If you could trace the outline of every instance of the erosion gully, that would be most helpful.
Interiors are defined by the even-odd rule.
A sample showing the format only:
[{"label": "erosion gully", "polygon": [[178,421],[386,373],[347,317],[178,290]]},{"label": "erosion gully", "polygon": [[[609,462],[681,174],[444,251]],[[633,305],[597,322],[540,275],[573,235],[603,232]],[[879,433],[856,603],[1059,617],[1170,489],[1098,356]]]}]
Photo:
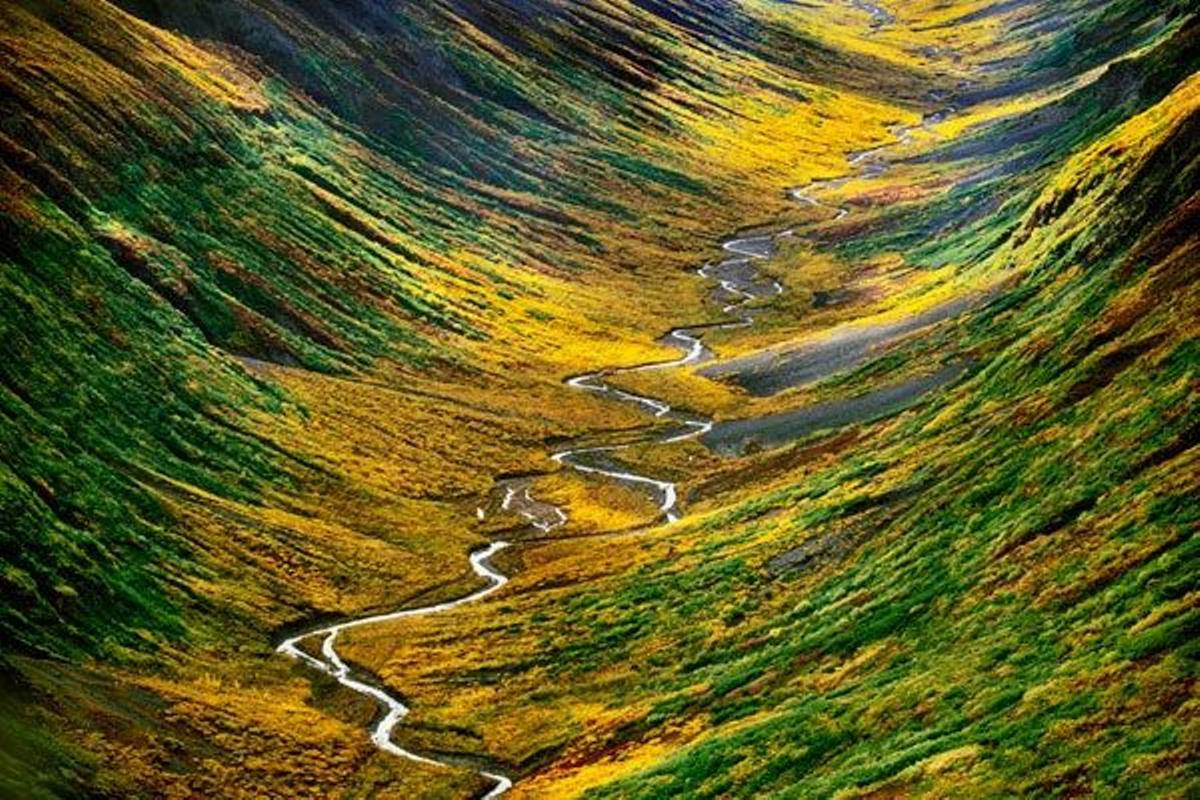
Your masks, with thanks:
[{"label": "erosion gully", "polygon": [[[562,467],[650,490],[656,497],[661,518],[669,523],[681,518],[677,484],[613,464],[611,454],[645,444],[671,445],[702,436],[713,428],[713,419],[677,410],[663,400],[628,392],[609,384],[608,379],[621,374],[666,370],[698,364],[714,356],[703,340],[706,331],[752,327],[757,313],[786,289],[778,281],[762,275],[757,266],[775,254],[775,241],[796,235],[792,228],[780,232],[739,238],[724,242],[721,248],[731,256],[696,271],[702,279],[715,282],[714,295],[720,299],[722,318],[710,323],[672,329],[659,341],[682,352],[679,358],[629,367],[610,368],[569,378],[567,386],[639,406],[659,419],[671,420],[654,439],[634,443],[564,449],[550,455]],[[462,767],[457,761],[414,752],[396,744],[392,732],[411,709],[371,678],[354,670],[336,651],[337,638],[344,631],[420,616],[440,614],[480,600],[498,591],[510,580],[490,563],[494,556],[511,544],[498,540],[469,554],[469,565],[485,586],[461,597],[438,604],[361,617],[309,630],[282,641],[277,651],[335,679],[340,685],[376,701],[382,710],[371,731],[372,742],[382,750],[411,761],[444,768]],[[877,177],[888,170],[885,151],[911,142],[913,130],[942,121],[950,110],[927,115],[920,125],[894,127],[894,143],[853,154],[847,160],[853,171],[841,178],[815,182],[788,192],[799,203],[830,210],[837,221],[850,214],[850,208],[825,205],[815,194],[839,187],[855,177]],[[533,527],[544,533],[565,525],[569,516],[559,507],[536,499],[531,492],[532,477],[498,483],[502,508],[525,517]],[[512,788],[512,778],[489,768],[478,773],[493,784],[482,800],[494,800]],[[301,646],[308,641],[318,646],[310,651]]]}]

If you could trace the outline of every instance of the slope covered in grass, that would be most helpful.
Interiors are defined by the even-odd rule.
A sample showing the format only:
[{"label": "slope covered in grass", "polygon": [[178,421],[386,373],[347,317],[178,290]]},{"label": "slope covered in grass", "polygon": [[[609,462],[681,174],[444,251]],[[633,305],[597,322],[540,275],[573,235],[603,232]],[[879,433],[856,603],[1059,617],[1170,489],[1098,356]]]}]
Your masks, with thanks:
[{"label": "slope covered in grass", "polygon": [[[861,3],[456,0],[367,2],[19,0],[0,7],[0,469],[1,793],[16,796],[478,796],[490,788],[470,766],[498,767],[518,778],[512,796],[1185,796],[1196,789],[1195,654],[1197,22],[1184,3],[911,0],[876,11]],[[680,482],[689,515],[677,525],[641,527],[656,503],[635,488],[561,470],[546,454],[566,441],[640,437],[652,423],[639,410],[562,386],[566,375],[672,357],[656,340],[670,326],[714,319],[720,306],[693,272],[732,231],[793,229],[765,270],[788,289],[752,326],[707,337],[724,364],[820,342],[844,329],[901,331],[810,381],[758,397],[692,369],[620,375],[620,385],[728,420],[803,419],[901,385],[926,386],[917,400],[782,433],[728,458],[696,441],[629,452],[634,468]],[[478,588],[465,553],[495,537],[522,540],[498,564],[513,584],[455,614],[354,630],[338,646],[416,709],[398,734],[417,751],[450,755],[463,770],[411,763],[376,750],[366,733],[375,705],[273,654],[277,640],[314,622],[436,602]],[[524,475],[539,497],[567,507],[572,524],[538,541],[493,490],[500,475]],[[805,206],[788,190],[838,177]]]}]

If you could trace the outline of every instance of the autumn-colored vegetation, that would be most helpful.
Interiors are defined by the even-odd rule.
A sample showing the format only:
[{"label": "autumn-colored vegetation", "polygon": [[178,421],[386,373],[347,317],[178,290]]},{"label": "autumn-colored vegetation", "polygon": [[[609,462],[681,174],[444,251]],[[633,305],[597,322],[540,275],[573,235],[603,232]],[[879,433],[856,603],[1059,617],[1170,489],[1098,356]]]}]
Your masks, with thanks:
[{"label": "autumn-colored vegetation", "polygon": [[[896,0],[883,19],[861,3],[444,0],[347,3],[18,0],[0,6],[0,549],[0,794],[16,797],[471,797],[488,788],[471,766],[502,765],[519,797],[1189,796],[1200,788],[1196,692],[1197,168],[1200,29],[1187,3]],[[854,423],[724,455],[699,440],[623,450],[621,461],[679,482],[686,518],[656,525],[655,499],[636,488],[560,469],[547,455],[565,442],[634,441],[656,422],[638,409],[562,385],[571,374],[674,357],[657,339],[669,327],[720,318],[720,303],[695,271],[735,231],[795,231],[761,267],[788,290],[759,309],[754,327],[709,334],[717,360],[700,368],[621,374],[613,383],[727,421],[839,402],[953,367],[949,384]],[[272,652],[280,637],[318,622],[448,599],[478,586],[465,554],[496,537],[516,542],[496,562],[513,582],[482,602],[444,614],[346,631],[338,648],[415,709],[397,733],[411,750],[451,755],[463,770],[416,764],[377,751],[365,732],[375,706]],[[892,325],[898,331],[819,379],[748,392],[739,365]],[[547,537],[501,506],[496,481],[515,475],[571,519]],[[856,169],[855,155],[879,146],[887,169]],[[840,177],[805,205],[788,190]]]}]

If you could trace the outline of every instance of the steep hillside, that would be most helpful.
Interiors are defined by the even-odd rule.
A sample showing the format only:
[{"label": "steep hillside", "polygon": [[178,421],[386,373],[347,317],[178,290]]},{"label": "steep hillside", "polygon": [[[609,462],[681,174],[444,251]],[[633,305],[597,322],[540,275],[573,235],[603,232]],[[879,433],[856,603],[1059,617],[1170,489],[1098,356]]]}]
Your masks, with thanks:
[{"label": "steep hillside", "polygon": [[[512,776],[512,796],[1186,796],[1195,791],[1197,183],[1199,27],[1186,2],[660,2],[656,0],[518,1],[19,0],[0,6],[0,466],[1,546],[0,795],[19,797],[481,797]],[[376,748],[367,730],[379,717],[376,701],[275,652],[280,640],[322,624],[462,597],[488,576],[466,554],[500,538],[515,543],[490,563],[512,583],[460,609],[347,629],[337,645],[360,677],[413,707],[391,741],[451,765],[413,761]],[[738,230],[756,234],[724,255],[717,245]]]}]

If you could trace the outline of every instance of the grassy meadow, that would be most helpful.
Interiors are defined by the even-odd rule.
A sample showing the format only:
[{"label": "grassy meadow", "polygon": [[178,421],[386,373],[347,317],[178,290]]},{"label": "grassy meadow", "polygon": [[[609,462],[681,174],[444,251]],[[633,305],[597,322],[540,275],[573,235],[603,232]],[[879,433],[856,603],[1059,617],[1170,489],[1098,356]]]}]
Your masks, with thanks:
[{"label": "grassy meadow", "polygon": [[[895,0],[883,25],[859,3],[678,3],[653,0],[373,2],[18,0],[0,6],[0,507],[0,795],[16,797],[478,797],[490,790],[477,768],[503,769],[517,797],[1191,797],[1197,790],[1197,342],[1199,28],[1188,3]],[[613,384],[728,423],[840,402],[956,366],[955,380],[896,410],[727,457],[697,440],[621,451],[630,470],[677,482],[685,518],[664,526],[645,490],[560,468],[549,455],[569,444],[628,441],[662,425],[636,407],[564,385],[573,374],[676,358],[658,339],[670,328],[721,319],[721,302],[697,272],[735,233],[787,231],[760,269],[786,289],[757,308],[754,326],[705,334],[716,359],[694,367],[617,375]],[[497,538],[515,542],[494,564],[513,580],[500,592],[451,612],[346,631],[340,654],[414,709],[395,731],[403,747],[453,760],[453,770],[396,758],[370,742],[375,703],[274,652],[281,638],[316,624],[451,599],[479,587],[466,554]],[[845,366],[764,394],[746,390],[744,368],[888,326],[898,327]],[[516,476],[570,517],[546,536],[501,504],[496,482]],[[964,307],[929,324],[904,324],[958,301]],[[795,201],[790,190],[811,185],[817,206]],[[854,159],[877,147],[881,170]]]}]

